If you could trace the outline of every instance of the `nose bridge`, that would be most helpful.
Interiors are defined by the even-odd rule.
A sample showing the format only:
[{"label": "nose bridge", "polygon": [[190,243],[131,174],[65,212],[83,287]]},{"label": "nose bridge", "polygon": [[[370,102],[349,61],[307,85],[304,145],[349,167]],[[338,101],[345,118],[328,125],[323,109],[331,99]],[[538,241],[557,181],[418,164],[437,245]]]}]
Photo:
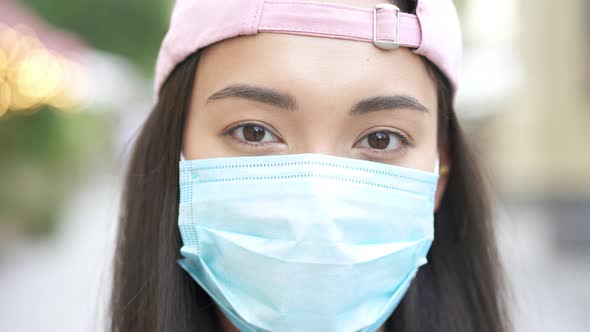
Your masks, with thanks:
[{"label": "nose bridge", "polygon": [[347,157],[350,151],[351,150],[346,148],[348,144],[342,134],[337,122],[325,117],[318,117],[301,128],[297,133],[295,148],[295,153],[313,153]]},{"label": "nose bridge", "polygon": [[307,137],[303,138],[300,144],[297,144],[295,153],[312,153],[332,155],[339,156],[343,153],[334,140],[335,140],[328,131],[327,133],[326,131],[325,136],[320,136],[315,139],[312,139]]},{"label": "nose bridge", "polygon": [[310,153],[321,154],[346,157],[343,153],[343,151],[339,151],[335,146],[322,145],[314,144],[309,144],[311,145],[306,145],[300,148],[300,151],[297,151],[297,153]]},{"label": "nose bridge", "polygon": [[319,83],[314,85],[314,90],[304,90],[304,98],[299,98],[302,100],[298,114],[298,120],[296,126],[297,131],[294,136],[293,147],[296,153],[312,153],[346,157],[350,157],[351,149],[351,144],[349,136],[351,131],[346,105],[349,103],[348,98],[342,97],[342,92],[334,92],[345,90],[334,86],[338,84]]}]

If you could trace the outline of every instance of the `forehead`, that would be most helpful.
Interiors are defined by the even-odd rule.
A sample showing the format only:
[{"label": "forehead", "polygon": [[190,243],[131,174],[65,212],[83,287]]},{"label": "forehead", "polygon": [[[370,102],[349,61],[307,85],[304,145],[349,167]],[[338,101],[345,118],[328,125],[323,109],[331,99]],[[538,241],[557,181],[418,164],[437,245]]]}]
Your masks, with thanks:
[{"label": "forehead", "polygon": [[[200,105],[204,104],[208,96],[232,84],[250,84],[273,88],[292,94],[303,108],[310,107],[349,105],[361,99],[377,95],[400,94],[411,96],[432,110],[436,111],[436,93],[435,87],[420,57],[405,48],[387,51],[379,49],[371,43],[357,41],[275,33],[260,33],[250,36],[241,36],[225,40],[210,46],[202,55],[197,72],[193,101]],[[339,1],[339,3],[361,6],[356,0]],[[363,1],[362,6],[372,7],[372,1]]]}]

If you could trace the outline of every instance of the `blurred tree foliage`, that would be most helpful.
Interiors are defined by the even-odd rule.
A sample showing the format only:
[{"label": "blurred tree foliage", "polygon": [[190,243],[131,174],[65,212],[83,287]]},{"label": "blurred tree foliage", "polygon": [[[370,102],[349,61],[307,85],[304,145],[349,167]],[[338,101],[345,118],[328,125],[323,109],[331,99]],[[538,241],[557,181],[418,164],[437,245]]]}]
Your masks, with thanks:
[{"label": "blurred tree foliage", "polygon": [[[111,143],[113,119],[111,113],[96,112],[91,110],[78,113],[69,113],[42,107],[35,110],[12,112],[0,118],[0,231],[10,229],[20,233],[35,235],[46,234],[55,228],[66,195],[73,187],[75,183],[93,171],[93,166],[107,155]],[[74,33],[91,47],[107,52],[121,55],[139,67],[148,78],[152,75],[158,48],[166,29],[172,0],[19,0],[53,25]]]},{"label": "blurred tree foliage", "polygon": [[45,108],[27,113],[10,113],[0,119],[0,182],[2,186],[0,192],[0,226],[9,227],[23,233],[35,235],[47,233],[53,229],[59,216],[57,214],[62,206],[64,197],[77,179],[92,171],[92,167],[86,169],[93,159],[103,158],[111,143],[108,127],[110,120],[98,113],[83,113],[71,114]]},{"label": "blurred tree foliage", "polygon": [[91,45],[97,49],[121,55],[140,66],[147,74],[151,74],[159,46],[167,28],[172,0],[32,0],[21,1],[29,6],[54,25],[75,33]]}]

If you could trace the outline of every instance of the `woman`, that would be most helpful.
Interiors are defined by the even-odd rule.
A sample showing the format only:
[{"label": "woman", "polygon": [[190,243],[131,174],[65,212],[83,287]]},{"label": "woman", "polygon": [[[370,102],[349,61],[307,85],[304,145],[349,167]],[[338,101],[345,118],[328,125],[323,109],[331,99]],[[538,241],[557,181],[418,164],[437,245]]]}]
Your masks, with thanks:
[{"label": "woman", "polygon": [[157,103],[136,142],[127,177],[115,264],[111,328],[115,331],[502,331],[507,328],[500,292],[501,282],[487,199],[476,163],[468,148],[453,109],[461,42],[455,10],[450,0],[397,1],[394,6],[356,0],[315,3],[304,1],[202,1],[178,0],[160,54],[156,79]]}]

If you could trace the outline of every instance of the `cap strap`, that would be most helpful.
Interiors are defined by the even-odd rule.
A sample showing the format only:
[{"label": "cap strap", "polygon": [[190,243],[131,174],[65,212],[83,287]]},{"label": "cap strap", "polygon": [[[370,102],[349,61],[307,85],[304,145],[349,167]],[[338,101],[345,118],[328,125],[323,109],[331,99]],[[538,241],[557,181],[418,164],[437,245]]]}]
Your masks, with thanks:
[{"label": "cap strap", "polygon": [[[411,48],[418,48],[421,44],[421,30],[419,18],[415,15],[399,12],[396,7],[390,4],[380,4],[373,8],[356,7],[331,3],[324,3],[305,1],[265,0],[263,6],[257,32],[275,32],[356,40],[376,43],[390,41],[401,46]],[[399,18],[399,42],[397,38],[398,16]]]}]

